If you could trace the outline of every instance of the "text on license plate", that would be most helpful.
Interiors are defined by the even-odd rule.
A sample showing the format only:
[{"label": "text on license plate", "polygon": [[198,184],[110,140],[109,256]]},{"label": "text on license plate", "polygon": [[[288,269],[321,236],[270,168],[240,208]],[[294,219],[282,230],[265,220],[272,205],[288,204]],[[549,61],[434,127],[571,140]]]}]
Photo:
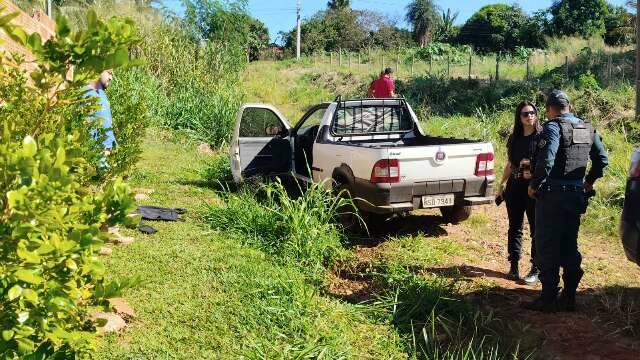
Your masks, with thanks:
[{"label": "text on license plate", "polygon": [[444,195],[422,196],[422,202],[423,208],[441,207],[454,206],[455,198],[454,194],[442,194]]}]

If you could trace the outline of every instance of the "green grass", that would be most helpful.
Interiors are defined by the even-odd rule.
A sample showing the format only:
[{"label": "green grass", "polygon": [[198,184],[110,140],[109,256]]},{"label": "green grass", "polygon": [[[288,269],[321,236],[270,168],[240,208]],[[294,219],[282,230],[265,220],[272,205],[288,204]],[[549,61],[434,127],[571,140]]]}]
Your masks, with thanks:
[{"label": "green grass", "polygon": [[212,358],[294,358],[303,354],[333,358],[405,358],[402,343],[390,323],[372,321],[360,307],[320,296],[317,289],[306,282],[303,274],[298,267],[280,265],[264,253],[245,246],[235,238],[224,233],[214,233],[204,226],[201,216],[205,203],[218,201],[214,191],[200,185],[200,167],[206,163],[207,156],[196,153],[194,144],[178,140],[164,132],[152,130],[146,139],[142,159],[130,180],[133,186],[154,189],[149,203],[162,206],[186,207],[189,211],[184,220],[176,223],[152,223],[159,231],[156,235],[146,236],[135,233],[137,240],[132,246],[115,248],[112,256],[104,259],[111,277],[139,275],[143,283],[125,291],[124,297],[137,311],[136,321],[120,336],[108,336],[100,346],[98,357],[105,359],[148,358],[181,358],[185,359]]}]

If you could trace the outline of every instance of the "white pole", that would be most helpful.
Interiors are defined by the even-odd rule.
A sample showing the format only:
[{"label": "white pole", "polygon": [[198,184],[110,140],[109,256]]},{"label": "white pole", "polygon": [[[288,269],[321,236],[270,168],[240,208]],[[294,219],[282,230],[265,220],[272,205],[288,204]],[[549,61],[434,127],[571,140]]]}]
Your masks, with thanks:
[{"label": "white pole", "polygon": [[46,12],[48,17],[52,18],[52,0],[46,0]]},{"label": "white pole", "polygon": [[297,40],[296,45],[297,43],[296,50],[296,59],[300,61],[301,53],[301,5],[301,1],[297,0]]}]

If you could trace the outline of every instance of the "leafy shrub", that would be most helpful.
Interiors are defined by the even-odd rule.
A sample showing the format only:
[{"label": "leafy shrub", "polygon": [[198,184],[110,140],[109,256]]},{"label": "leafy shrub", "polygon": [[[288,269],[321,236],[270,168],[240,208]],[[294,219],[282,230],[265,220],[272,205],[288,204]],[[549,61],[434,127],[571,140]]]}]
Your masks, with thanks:
[{"label": "leafy shrub", "polygon": [[578,79],[577,84],[578,88],[581,89],[599,90],[600,88],[598,81],[593,74],[589,71],[587,71],[587,72],[580,75]]},{"label": "leafy shrub", "polygon": [[155,79],[148,74],[144,68],[130,68],[116,72],[112,83],[108,90],[112,110],[114,133],[118,142],[117,146],[110,156],[111,172],[117,174],[127,173],[137,161],[142,151],[141,145],[147,128],[150,124],[159,122],[156,120],[159,98],[159,85]]},{"label": "leafy shrub", "polygon": [[313,280],[319,280],[321,276],[336,260],[345,255],[342,245],[343,234],[333,221],[342,207],[348,207],[353,202],[333,195],[331,191],[324,189],[323,184],[313,184],[296,199],[290,197],[281,182],[265,184],[260,191],[264,198],[261,202],[256,194],[245,190],[239,193],[222,193],[223,204],[209,206],[207,218],[209,222],[215,229],[236,232],[246,244],[257,248],[274,257],[283,263],[297,266]]},{"label": "leafy shrub", "polygon": [[536,84],[528,83],[504,81],[489,85],[478,80],[452,79],[434,76],[424,76],[412,79],[406,82],[397,80],[397,90],[415,104],[429,109],[429,113],[439,115],[461,114],[466,115],[476,114],[478,109],[494,111],[514,108],[522,99],[534,99],[539,91]]},{"label": "leafy shrub", "polygon": [[[30,72],[26,71],[18,57],[2,55],[0,71],[0,95],[4,101],[0,111],[3,121],[0,131],[0,217],[0,357],[10,359],[21,357],[44,358],[51,356],[68,358],[89,356],[94,347],[94,326],[87,315],[90,306],[98,304],[119,285],[104,283],[104,268],[96,254],[104,236],[100,229],[103,225],[128,224],[134,220],[127,215],[135,206],[129,187],[118,181],[88,186],[88,180],[95,172],[99,144],[89,133],[94,124],[86,119],[95,109],[95,102],[83,98],[83,88],[89,79],[95,79],[101,69],[117,67],[128,61],[127,48],[136,40],[132,22],[116,19],[101,23],[91,11],[88,15],[88,30],[71,33],[64,19],[59,19],[56,36],[43,45],[37,33],[27,36],[23,30],[7,24],[12,15],[3,17],[2,26],[4,31],[33,52],[38,67]],[[67,80],[68,66],[74,66],[74,79]]]},{"label": "leafy shrub", "polygon": [[12,141],[10,131],[5,126],[0,147],[0,169],[5,176],[0,184],[4,195],[0,203],[3,209],[0,213],[0,234],[2,238],[0,274],[0,294],[4,295],[0,307],[0,320],[2,335],[0,342],[0,354],[11,358],[19,354],[50,354],[57,350],[85,353],[92,349],[93,335],[86,321],[88,305],[97,300],[93,292],[103,281],[105,270],[95,253],[102,243],[101,224],[113,225],[127,221],[129,212],[136,208],[128,187],[118,181],[106,185],[103,192],[94,193],[80,184],[75,173],[82,159],[65,148],[74,149],[74,136],[63,140],[52,135],[42,135],[38,144],[32,137],[26,137],[22,144]]}]

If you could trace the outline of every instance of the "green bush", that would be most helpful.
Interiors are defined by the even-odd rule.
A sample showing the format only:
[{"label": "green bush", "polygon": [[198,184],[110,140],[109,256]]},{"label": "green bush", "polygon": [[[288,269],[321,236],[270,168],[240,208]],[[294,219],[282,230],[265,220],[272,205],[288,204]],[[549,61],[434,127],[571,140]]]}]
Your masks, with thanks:
[{"label": "green bush", "polygon": [[[221,193],[224,202],[219,205],[211,205],[208,210],[207,220],[215,229],[236,232],[247,245],[255,247],[274,257],[283,263],[297,266],[313,280],[321,280],[324,272],[334,264],[336,260],[346,255],[342,243],[345,237],[334,221],[340,210],[354,204],[350,201],[333,195],[331,191],[324,189],[323,184],[313,184],[297,198],[290,197],[281,182],[263,185],[258,195],[247,190],[237,193]],[[259,195],[265,198],[259,201]]]},{"label": "green bush", "polygon": [[437,115],[452,115],[456,114],[467,115],[475,115],[479,110],[497,111],[514,108],[523,99],[534,99],[539,91],[537,84],[508,81],[503,81],[492,84],[486,84],[478,80],[452,79],[435,76],[424,76],[405,81],[396,81],[397,91],[409,99],[411,103],[427,109],[427,113]]},{"label": "green bush", "polygon": [[[59,19],[56,36],[43,44],[37,33],[27,36],[23,30],[7,24],[14,15],[6,15],[0,22],[4,31],[32,51],[36,57],[37,70],[27,72],[17,57],[1,55],[0,91],[3,101],[0,111],[3,121],[0,133],[0,233],[0,357],[6,359],[23,358],[80,358],[90,356],[95,344],[95,327],[87,315],[91,306],[103,304],[103,298],[118,290],[119,284],[104,284],[105,269],[96,255],[105,235],[100,231],[100,227],[118,224],[129,225],[135,220],[127,215],[136,207],[131,192],[120,180],[89,186],[88,180],[94,175],[100,149],[98,143],[89,133],[95,123],[86,119],[95,109],[95,102],[83,98],[83,88],[89,79],[96,79],[100,70],[124,65],[128,60],[127,48],[136,40],[132,22],[112,19],[105,23],[97,20],[95,13],[89,12],[86,31],[71,32],[63,19]],[[66,80],[69,66],[74,66],[74,79]]]},{"label": "green bush", "polygon": [[579,89],[599,90],[600,88],[598,81],[593,74],[589,71],[587,71],[587,72],[580,75],[578,79],[577,85]]},{"label": "green bush", "polygon": [[99,231],[102,224],[113,225],[129,221],[128,213],[136,208],[128,187],[118,181],[106,185],[103,192],[93,192],[78,182],[77,172],[82,161],[73,151],[75,139],[72,135],[66,139],[47,134],[40,137],[39,143],[28,135],[21,144],[13,140],[9,127],[5,125],[0,146],[0,170],[4,175],[0,187],[4,196],[0,201],[0,235],[2,239],[0,250],[0,293],[3,299],[0,303],[0,325],[2,332],[0,343],[0,356],[11,358],[32,353],[43,355],[58,351],[84,354],[93,348],[93,335],[91,324],[87,322],[88,305],[98,301],[93,291],[103,282],[105,269],[96,256],[104,235]]}]

